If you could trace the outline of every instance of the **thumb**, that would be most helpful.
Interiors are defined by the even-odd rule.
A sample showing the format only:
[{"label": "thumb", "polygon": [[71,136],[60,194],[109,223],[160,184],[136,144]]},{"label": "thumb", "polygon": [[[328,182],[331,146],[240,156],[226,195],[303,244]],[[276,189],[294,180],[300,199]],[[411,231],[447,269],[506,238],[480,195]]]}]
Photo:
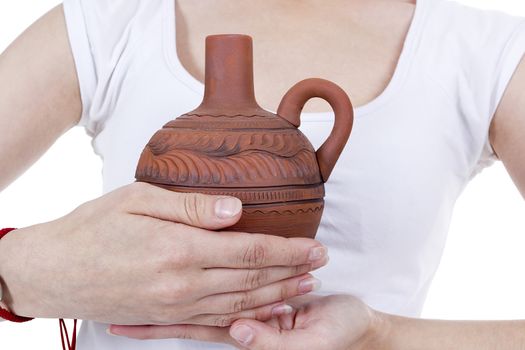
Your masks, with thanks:
[{"label": "thumb", "polygon": [[242,214],[242,204],[240,200],[234,197],[208,195],[196,193],[185,193],[175,192],[144,183],[137,183],[129,185],[124,194],[128,197],[122,199],[127,203],[128,211],[132,213],[154,217],[162,220],[180,223],[195,227],[212,230],[216,230],[228,227],[234,225],[240,218]]},{"label": "thumb", "polygon": [[240,345],[244,348],[251,350],[273,350],[277,349],[298,350],[303,350],[309,348],[305,337],[301,336],[297,330],[287,331],[289,330],[282,330],[269,326],[268,324],[253,320],[241,320],[234,323],[230,329],[230,336]]},{"label": "thumb", "polygon": [[179,209],[177,210],[181,219],[179,222],[195,227],[212,230],[222,229],[234,225],[240,218],[242,214],[242,203],[238,198],[232,197],[207,195],[196,193],[180,193],[176,200],[179,200]]}]

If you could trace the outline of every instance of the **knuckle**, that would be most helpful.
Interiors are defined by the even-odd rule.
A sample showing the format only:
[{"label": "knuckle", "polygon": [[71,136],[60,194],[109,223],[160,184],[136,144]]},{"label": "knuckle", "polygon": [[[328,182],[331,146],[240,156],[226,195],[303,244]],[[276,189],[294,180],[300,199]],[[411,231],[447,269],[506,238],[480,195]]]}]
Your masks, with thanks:
[{"label": "knuckle", "polygon": [[309,264],[305,264],[303,265],[299,265],[292,267],[292,276],[296,276],[301,275],[310,271],[311,269],[311,265]]},{"label": "knuckle", "polygon": [[186,218],[190,224],[197,224],[202,222],[202,214],[204,211],[204,201],[200,200],[200,195],[193,193],[183,195],[183,207]]},{"label": "knuckle", "polygon": [[164,267],[170,270],[180,270],[185,268],[191,265],[191,260],[192,256],[189,249],[182,244],[170,244],[166,245],[165,249],[166,249],[164,261],[163,263]]},{"label": "knuckle", "polygon": [[267,258],[267,249],[265,245],[262,241],[258,240],[249,245],[246,249],[242,257],[242,261],[243,265],[247,266],[250,268],[260,268],[264,266],[266,262]]},{"label": "knuckle", "polygon": [[130,184],[126,186],[124,186],[133,191],[134,192],[144,192],[148,189],[149,189],[151,185],[145,182],[136,181],[136,182]]},{"label": "knuckle", "polygon": [[296,284],[287,283],[283,283],[279,288],[280,300],[285,300],[290,298],[297,295],[297,289]]},{"label": "knuckle", "polygon": [[174,305],[180,302],[183,298],[191,293],[189,289],[190,289],[189,284],[181,279],[174,283],[173,284],[164,282],[159,285],[154,293],[155,299],[162,305]]},{"label": "knuckle", "polygon": [[233,295],[231,304],[229,312],[232,313],[238,313],[250,308],[255,304],[255,301],[251,293],[247,292],[240,292]]},{"label": "knuckle", "polygon": [[177,303],[181,301],[183,299],[187,298],[187,296],[191,295],[193,291],[192,287],[192,283],[184,279],[181,279],[174,288],[174,291],[173,291],[171,296],[173,301],[171,302],[176,303]]},{"label": "knuckle", "polygon": [[263,322],[270,320],[273,316],[272,315],[272,310],[266,307],[262,307],[264,308],[259,308],[254,311],[250,318]]},{"label": "knuckle", "polygon": [[136,182],[129,185],[125,186],[121,188],[115,193],[115,197],[116,205],[127,206],[133,206],[144,201],[147,191],[149,184],[138,182]]},{"label": "knuckle", "polygon": [[91,200],[80,205],[71,212],[71,215],[78,221],[82,220],[84,218],[90,218],[98,214],[99,211],[97,207],[98,207],[96,202],[94,201],[96,200]]},{"label": "knuckle", "polygon": [[165,305],[169,305],[173,304],[176,299],[177,295],[177,294],[174,289],[167,286],[168,285],[163,285],[157,289],[154,296],[155,298],[160,304]]},{"label": "knuckle", "polygon": [[231,326],[234,321],[234,318],[230,315],[220,315],[216,317],[213,320],[212,324],[213,326],[222,328]]},{"label": "knuckle", "polygon": [[171,270],[181,270],[194,265],[195,253],[194,243],[191,237],[182,239],[181,234],[187,233],[183,231],[186,227],[183,224],[169,223],[167,227],[161,228],[162,234],[158,235],[159,238],[154,245],[156,249],[156,255],[159,259],[154,259],[159,262],[162,270],[166,269]]},{"label": "knuckle", "polygon": [[141,182],[135,182],[133,183],[128,185],[122,188],[122,195],[129,198],[135,198],[140,195],[146,192],[149,185],[145,183]]},{"label": "knuckle", "polygon": [[290,249],[287,253],[287,262],[289,266],[293,266],[298,264],[297,263],[299,259],[299,254],[297,250],[295,249]]},{"label": "knuckle", "polygon": [[166,325],[174,323],[174,321],[171,313],[166,307],[158,308],[158,310],[152,311],[151,310],[148,314],[149,323],[153,325]]},{"label": "knuckle", "polygon": [[269,277],[269,273],[267,269],[260,269],[258,270],[252,270],[248,271],[244,284],[244,288],[245,290],[249,290],[261,287],[262,286],[268,281]]},{"label": "knuckle", "polygon": [[179,330],[174,334],[171,336],[174,338],[185,340],[193,340],[194,338],[193,334],[187,329],[185,328]]}]

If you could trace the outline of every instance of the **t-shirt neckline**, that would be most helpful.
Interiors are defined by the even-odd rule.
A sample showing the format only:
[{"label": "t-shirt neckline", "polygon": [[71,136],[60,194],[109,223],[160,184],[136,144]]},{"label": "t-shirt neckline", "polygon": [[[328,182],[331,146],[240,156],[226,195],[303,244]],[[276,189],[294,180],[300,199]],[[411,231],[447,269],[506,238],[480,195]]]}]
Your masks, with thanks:
[{"label": "t-shirt neckline", "polygon": [[[371,101],[354,109],[355,117],[359,117],[370,113],[382,106],[398,91],[405,80],[413,57],[417,39],[420,33],[422,5],[427,0],[416,0],[414,12],[403,45],[401,52],[392,77],[383,91]],[[182,64],[177,53],[176,40],[176,25],[175,21],[176,15],[175,0],[164,0],[163,5],[164,22],[163,29],[163,43],[165,59],[170,70],[176,79],[177,79],[191,90],[201,96],[204,94],[204,84],[197,79],[186,70]],[[331,119],[332,112],[303,112],[300,116],[312,121],[326,121]],[[276,113],[275,109],[269,112]]]}]

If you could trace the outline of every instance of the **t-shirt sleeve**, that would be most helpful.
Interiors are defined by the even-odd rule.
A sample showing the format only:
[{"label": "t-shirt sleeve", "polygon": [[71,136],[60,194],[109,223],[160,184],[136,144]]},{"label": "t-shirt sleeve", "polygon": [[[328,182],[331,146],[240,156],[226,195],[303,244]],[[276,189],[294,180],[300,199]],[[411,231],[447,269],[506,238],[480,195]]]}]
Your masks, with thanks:
[{"label": "t-shirt sleeve", "polygon": [[[516,22],[500,40],[502,44],[500,50],[494,50],[491,46],[491,40],[499,39],[487,37],[486,46],[486,56],[476,61],[473,66],[472,74],[469,76],[474,95],[474,99],[478,105],[479,111],[483,115],[488,119],[487,125],[490,127],[491,122],[510,82],[517,68],[522,61],[525,53],[525,20],[516,21],[516,19],[512,18]],[[489,140],[488,129],[481,156],[473,172],[473,176],[494,162],[497,158]],[[479,54],[483,56],[485,47],[481,46]]]},{"label": "t-shirt sleeve", "polygon": [[124,78],[122,74],[118,74],[119,69],[129,61],[129,47],[131,46],[136,29],[133,20],[140,6],[140,0],[64,0],[63,5],[69,39],[75,63],[79,84],[82,103],[82,114],[79,125],[85,127],[87,132],[92,136],[96,135],[107,118],[111,115],[121,83]]},{"label": "t-shirt sleeve", "polygon": [[63,4],[64,11],[71,49],[73,54],[78,78],[82,105],[82,113],[79,125],[83,126],[93,134],[93,125],[89,120],[89,111],[96,86],[96,79],[94,63],[90,44],[82,7],[81,0],[65,0]]},{"label": "t-shirt sleeve", "polygon": [[489,140],[490,125],[509,83],[525,52],[525,18],[519,17],[496,11],[483,10],[464,5],[454,1],[433,0],[434,8],[427,27],[429,33],[424,58],[428,61],[427,68],[431,77],[441,85],[449,100],[458,113],[460,134],[464,139],[464,148],[458,151],[463,153],[464,160],[468,162],[468,176],[473,177],[484,168],[492,164],[497,158]]},{"label": "t-shirt sleeve", "polygon": [[434,6],[426,24],[426,33],[422,57],[429,76],[442,87],[444,95],[456,111],[458,137],[462,137],[461,148],[457,149],[468,168],[466,176],[474,177],[478,173],[497,159],[489,139],[490,125],[509,83],[525,52],[525,18],[497,11],[479,9],[454,1],[428,0]]}]

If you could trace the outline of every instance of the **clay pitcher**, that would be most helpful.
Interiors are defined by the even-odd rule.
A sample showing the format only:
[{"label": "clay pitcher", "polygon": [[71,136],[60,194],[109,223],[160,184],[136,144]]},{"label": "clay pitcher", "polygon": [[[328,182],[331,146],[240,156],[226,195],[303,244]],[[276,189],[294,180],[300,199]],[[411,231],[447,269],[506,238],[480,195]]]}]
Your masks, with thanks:
[{"label": "clay pitcher", "polygon": [[[324,184],[328,179],[350,135],[353,121],[353,108],[347,94],[335,84],[325,80],[313,78],[299,82],[286,93],[275,115],[263,109],[256,102],[254,93],[252,39],[245,35],[214,35],[206,38],[205,94],[199,107],[167,123],[162,129],[155,133],[141,155],[135,178],[173,191],[235,196],[243,202],[243,211],[241,220],[229,230],[277,235],[287,237],[315,237],[324,207]],[[327,100],[335,112],[335,121],[331,134],[321,147],[315,151],[308,139],[298,130],[301,110],[307,101],[315,96]]]}]

